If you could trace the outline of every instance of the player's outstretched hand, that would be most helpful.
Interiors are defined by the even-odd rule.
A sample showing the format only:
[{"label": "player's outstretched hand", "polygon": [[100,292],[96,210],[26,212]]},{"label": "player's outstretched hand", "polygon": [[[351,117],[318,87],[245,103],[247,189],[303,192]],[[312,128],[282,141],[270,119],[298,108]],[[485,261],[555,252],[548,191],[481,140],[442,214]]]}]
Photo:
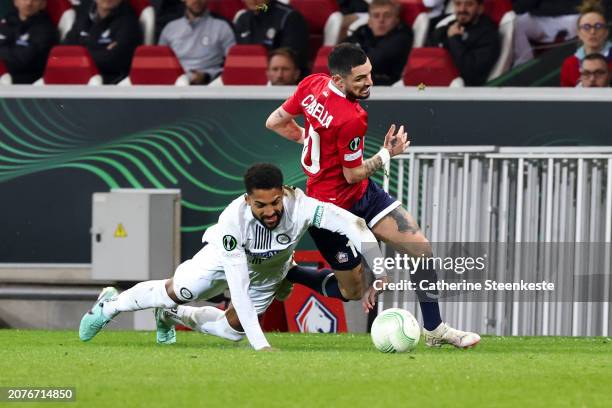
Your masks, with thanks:
[{"label": "player's outstretched hand", "polygon": [[390,153],[391,157],[404,153],[410,145],[407,132],[404,131],[404,125],[400,126],[399,130],[395,134],[396,125],[392,124],[387,133],[385,137],[384,146]]},{"label": "player's outstretched hand", "polygon": [[374,308],[378,295],[384,291],[381,290],[376,290],[374,283],[378,281],[376,286],[380,288],[383,284],[388,282],[386,275],[375,280],[372,284],[366,291],[362,298],[362,306],[365,313],[367,313]]}]

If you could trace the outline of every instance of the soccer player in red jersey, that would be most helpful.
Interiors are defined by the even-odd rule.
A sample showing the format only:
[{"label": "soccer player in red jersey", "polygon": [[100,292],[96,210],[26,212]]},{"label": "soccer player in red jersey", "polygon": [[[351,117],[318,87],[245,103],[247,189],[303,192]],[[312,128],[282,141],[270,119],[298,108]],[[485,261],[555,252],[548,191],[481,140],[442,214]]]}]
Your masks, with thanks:
[{"label": "soccer player in red jersey", "polygon": [[[385,137],[383,146],[377,154],[364,160],[364,137],[367,130],[367,114],[358,101],[368,98],[373,84],[371,76],[372,66],[365,53],[358,45],[343,43],[335,47],[327,60],[331,75],[314,74],[301,81],[293,95],[267,118],[266,127],[286,138],[303,145],[301,161],[303,169],[307,176],[307,195],[342,207],[364,219],[376,237],[401,253],[416,257],[432,255],[431,245],[412,216],[392,197],[369,178],[385,166],[393,156],[403,153],[409,145],[408,136],[402,125],[395,133],[395,125],[391,126]],[[372,309],[378,292],[372,284],[364,293],[361,285],[363,270],[360,254],[348,244],[347,238],[339,234],[311,228],[309,232],[322,255],[333,268],[341,296],[346,299],[361,299],[365,311]],[[424,322],[424,333],[427,346],[439,346],[446,343],[462,348],[474,346],[481,339],[477,334],[454,329],[442,321],[437,300],[438,292],[417,290]],[[333,275],[326,275],[322,281],[319,274],[310,273],[304,268],[293,268],[293,280],[306,285],[324,294]],[[417,284],[421,281],[436,282],[436,270],[422,268],[410,276]],[[294,119],[300,115],[304,116],[305,128],[300,127]]]}]

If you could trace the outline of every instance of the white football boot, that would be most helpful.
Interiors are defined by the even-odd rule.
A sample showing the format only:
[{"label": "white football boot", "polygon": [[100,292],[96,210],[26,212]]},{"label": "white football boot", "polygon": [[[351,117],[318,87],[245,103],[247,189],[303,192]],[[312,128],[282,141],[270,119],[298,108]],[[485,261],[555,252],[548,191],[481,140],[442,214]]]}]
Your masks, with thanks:
[{"label": "white football boot", "polygon": [[451,327],[445,323],[441,323],[436,329],[429,331],[423,328],[423,332],[425,339],[425,344],[430,347],[440,347],[444,344],[450,344],[458,348],[467,349],[476,346],[480,340],[480,336],[475,333],[458,330]]}]

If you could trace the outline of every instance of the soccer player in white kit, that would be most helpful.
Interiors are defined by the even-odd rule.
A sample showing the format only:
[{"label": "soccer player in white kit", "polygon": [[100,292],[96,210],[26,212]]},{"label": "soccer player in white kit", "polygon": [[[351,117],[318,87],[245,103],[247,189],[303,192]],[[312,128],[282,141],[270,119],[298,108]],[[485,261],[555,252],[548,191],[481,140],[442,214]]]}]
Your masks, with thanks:
[{"label": "soccer player in white kit", "polygon": [[[374,266],[374,258],[383,256],[364,220],[337,206],[308,197],[299,189],[284,186],[281,170],[270,164],[256,164],[249,168],[244,177],[246,194],[233,201],[220,215],[218,223],[207,230],[202,238],[204,246],[193,258],[181,264],[172,279],[141,282],[120,294],[112,287],[104,289],[92,309],[82,317],[79,332],[80,340],[87,341],[94,337],[110,320],[121,312],[155,308],[158,328],[158,342],[167,344],[175,341],[174,325],[168,319],[180,322],[200,331],[233,340],[242,339],[242,329],[255,350],[269,350],[270,346],[259,324],[258,318],[269,306],[292,264],[293,250],[309,227],[321,228],[346,235],[356,251],[360,251],[370,266]],[[198,299],[208,299],[222,293],[228,287],[237,319],[228,319],[224,313],[213,308],[201,308],[178,306]]]}]

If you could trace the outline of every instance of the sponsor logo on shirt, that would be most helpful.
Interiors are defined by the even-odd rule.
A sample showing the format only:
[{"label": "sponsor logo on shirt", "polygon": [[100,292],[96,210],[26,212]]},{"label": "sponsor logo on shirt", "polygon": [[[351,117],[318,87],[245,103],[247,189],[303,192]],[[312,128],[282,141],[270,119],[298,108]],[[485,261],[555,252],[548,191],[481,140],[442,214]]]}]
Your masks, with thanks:
[{"label": "sponsor logo on shirt", "polygon": [[316,98],[311,93],[302,100],[301,104],[304,109],[309,115],[318,120],[322,127],[328,128],[333,120],[333,116],[329,114],[329,112],[324,109],[324,106],[317,102]]},{"label": "sponsor logo on shirt", "polygon": [[20,36],[16,42],[16,45],[28,47],[26,46],[29,46],[29,33],[24,33],[24,34]]},{"label": "sponsor logo on shirt", "polygon": [[108,38],[110,35],[110,29],[108,29],[104,31],[101,35],[102,38]]},{"label": "sponsor logo on shirt", "polygon": [[243,38],[245,38],[249,36],[250,35],[250,31],[247,31],[240,33],[240,37]]},{"label": "sponsor logo on shirt", "polygon": [[203,46],[208,46],[210,42],[209,37],[206,35],[205,34],[202,38],[202,42],[201,40]]},{"label": "sponsor logo on shirt", "polygon": [[271,28],[268,29],[266,33],[266,37],[271,40],[275,37],[276,31],[275,29],[271,27]]},{"label": "sponsor logo on shirt", "polygon": [[85,31],[80,31],[79,35],[82,37],[86,37],[89,36],[89,33]]},{"label": "sponsor logo on shirt", "polygon": [[232,251],[236,248],[237,244],[237,242],[236,238],[231,235],[225,235],[222,240],[223,246],[226,250],[227,251]]},{"label": "sponsor logo on shirt", "polygon": [[319,204],[315,210],[315,213],[313,222],[313,226],[318,227],[322,226],[321,225],[322,220],[324,211],[324,207],[320,205]]}]

